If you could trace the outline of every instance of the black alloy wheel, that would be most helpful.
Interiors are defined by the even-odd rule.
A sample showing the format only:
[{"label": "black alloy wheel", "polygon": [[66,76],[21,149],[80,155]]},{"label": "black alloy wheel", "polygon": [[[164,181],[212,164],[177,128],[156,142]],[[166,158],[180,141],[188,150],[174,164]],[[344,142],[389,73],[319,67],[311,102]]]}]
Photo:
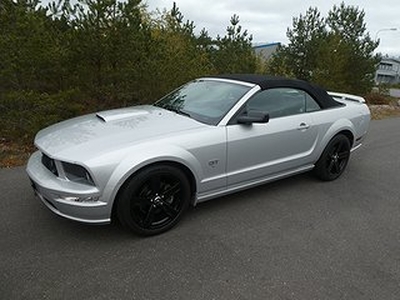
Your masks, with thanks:
[{"label": "black alloy wheel", "polygon": [[117,207],[117,214],[122,224],[140,235],[154,235],[164,232],[168,230],[178,223],[189,204],[190,196],[190,184],[184,172],[177,168],[167,165],[159,165],[147,168],[132,177],[123,189]]},{"label": "black alloy wheel", "polygon": [[315,170],[316,175],[321,179],[325,181],[330,181],[335,179],[339,177],[344,171],[348,163],[350,156],[350,149],[351,147],[349,139],[343,134],[338,134],[330,141],[324,151],[316,165]]}]

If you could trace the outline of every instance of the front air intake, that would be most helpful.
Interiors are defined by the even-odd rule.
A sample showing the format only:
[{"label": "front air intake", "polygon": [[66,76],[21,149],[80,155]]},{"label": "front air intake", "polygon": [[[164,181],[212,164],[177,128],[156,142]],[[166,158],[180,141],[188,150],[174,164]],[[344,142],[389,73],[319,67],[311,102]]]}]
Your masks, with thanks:
[{"label": "front air intake", "polygon": [[56,176],[58,176],[58,173],[54,159],[52,159],[46,155],[47,154],[42,153],[42,157],[41,161],[44,166],[52,173]]}]

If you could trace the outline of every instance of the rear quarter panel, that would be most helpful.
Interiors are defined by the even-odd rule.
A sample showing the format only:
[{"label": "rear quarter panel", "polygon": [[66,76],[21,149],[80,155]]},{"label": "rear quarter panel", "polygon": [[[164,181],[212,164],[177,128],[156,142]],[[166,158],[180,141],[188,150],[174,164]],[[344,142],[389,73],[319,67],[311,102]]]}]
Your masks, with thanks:
[{"label": "rear quarter panel", "polygon": [[353,141],[352,148],[354,148],[362,142],[368,130],[370,121],[370,115],[368,107],[364,104],[351,102],[339,107],[325,110],[312,113],[312,117],[315,125],[319,127],[320,134],[318,144],[319,146],[316,150],[314,159],[317,160],[320,156],[328,143],[335,135],[342,131],[346,130],[352,133],[353,137]]}]

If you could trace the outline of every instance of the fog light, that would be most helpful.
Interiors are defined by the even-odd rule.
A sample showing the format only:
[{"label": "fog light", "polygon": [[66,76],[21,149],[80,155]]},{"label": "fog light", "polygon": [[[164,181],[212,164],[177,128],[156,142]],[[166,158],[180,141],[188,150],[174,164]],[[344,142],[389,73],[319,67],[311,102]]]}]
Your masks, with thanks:
[{"label": "fog light", "polygon": [[79,203],[86,202],[95,202],[99,200],[99,197],[97,196],[80,196],[82,197],[76,196],[66,196],[58,195],[57,197],[59,200],[71,202],[81,202]]}]

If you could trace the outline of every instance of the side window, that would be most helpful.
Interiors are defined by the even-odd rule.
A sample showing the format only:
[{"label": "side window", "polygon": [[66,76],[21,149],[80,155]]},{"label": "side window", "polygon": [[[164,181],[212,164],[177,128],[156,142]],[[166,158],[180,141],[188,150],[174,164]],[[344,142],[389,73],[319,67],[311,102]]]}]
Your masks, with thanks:
[{"label": "side window", "polygon": [[274,118],[286,116],[319,110],[321,109],[318,104],[309,94],[304,91],[291,88],[272,88],[260,92],[254,95],[246,104],[246,111],[253,110],[269,113],[270,118]]},{"label": "side window", "polygon": [[306,101],[306,112],[310,112],[317,111],[321,109],[319,105],[308,93],[304,92],[305,93]]}]

